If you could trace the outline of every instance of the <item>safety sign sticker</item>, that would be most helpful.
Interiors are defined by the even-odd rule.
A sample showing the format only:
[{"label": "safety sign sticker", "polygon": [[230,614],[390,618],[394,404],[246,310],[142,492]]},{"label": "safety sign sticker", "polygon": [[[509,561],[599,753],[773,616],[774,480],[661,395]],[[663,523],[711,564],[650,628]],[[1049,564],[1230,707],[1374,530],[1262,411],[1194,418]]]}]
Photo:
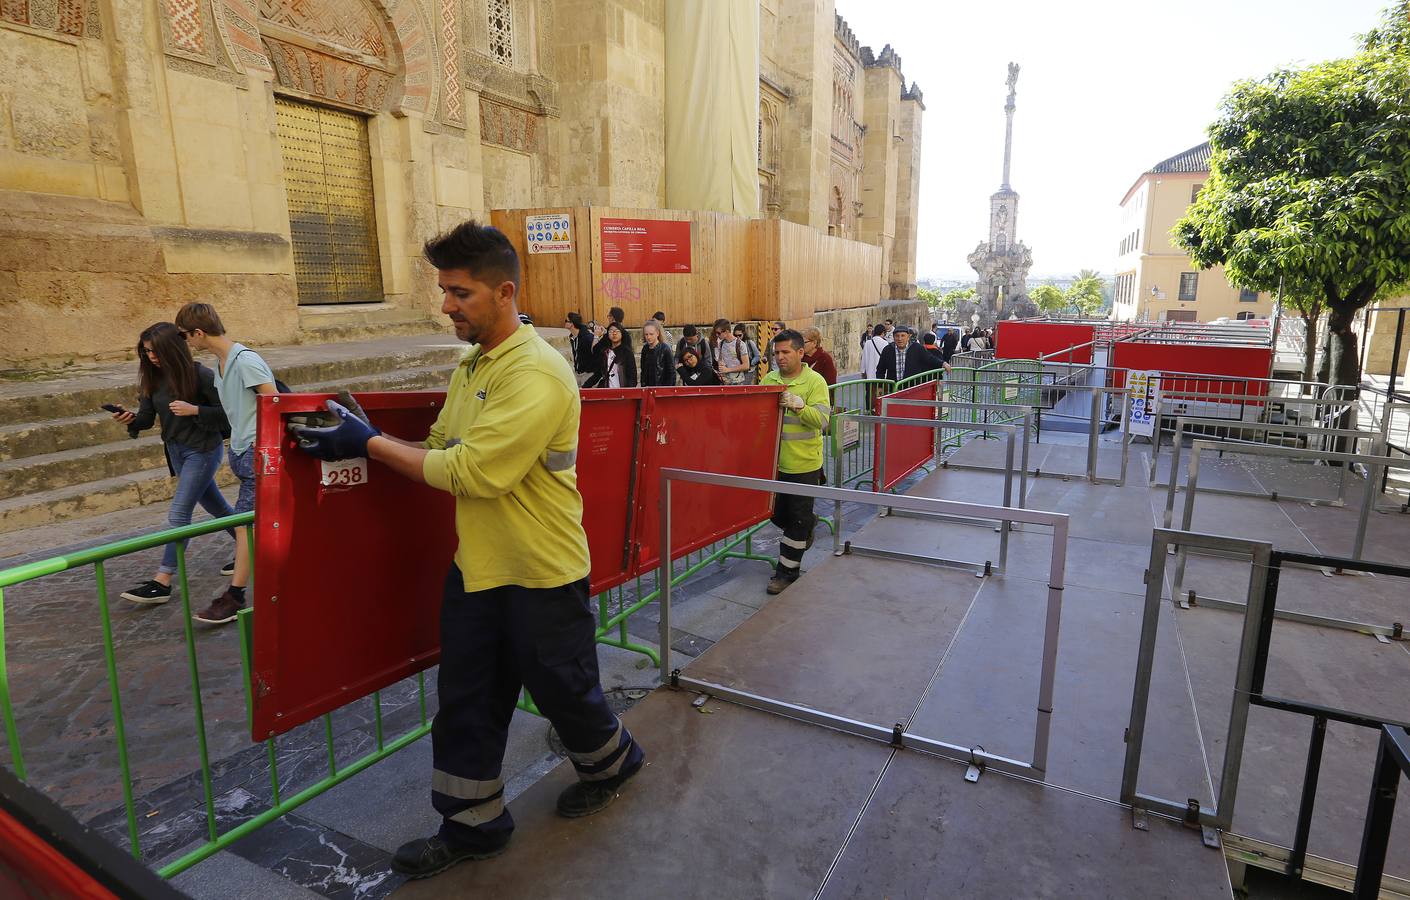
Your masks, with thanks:
[{"label": "safety sign sticker", "polygon": [[1129,434],[1151,437],[1154,432],[1160,395],[1160,376],[1157,371],[1145,370],[1133,370],[1127,374],[1127,386],[1130,390],[1130,408],[1127,426]]},{"label": "safety sign sticker", "polygon": [[525,218],[525,222],[528,252],[532,255],[551,253],[568,253],[572,251],[569,214],[532,215]]}]

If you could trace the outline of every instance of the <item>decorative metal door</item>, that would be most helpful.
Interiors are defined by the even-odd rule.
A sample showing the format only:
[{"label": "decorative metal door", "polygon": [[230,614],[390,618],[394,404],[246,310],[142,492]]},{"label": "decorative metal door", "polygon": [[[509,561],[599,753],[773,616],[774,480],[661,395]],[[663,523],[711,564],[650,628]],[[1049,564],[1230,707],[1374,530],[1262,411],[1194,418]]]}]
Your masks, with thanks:
[{"label": "decorative metal door", "polygon": [[381,301],[384,297],[376,236],[369,148],[365,118],[280,97],[276,99],[277,123],[290,216],[299,304],[317,304]]}]

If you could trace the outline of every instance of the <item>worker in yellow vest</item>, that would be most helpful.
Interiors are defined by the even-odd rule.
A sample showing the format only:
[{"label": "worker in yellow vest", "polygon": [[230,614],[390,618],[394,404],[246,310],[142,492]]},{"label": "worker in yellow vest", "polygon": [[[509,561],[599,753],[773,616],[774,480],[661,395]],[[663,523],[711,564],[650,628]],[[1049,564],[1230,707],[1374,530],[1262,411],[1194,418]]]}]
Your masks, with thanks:
[{"label": "worker in yellow vest", "polygon": [[297,429],[301,447],[325,460],[369,456],[408,478],[454,494],[459,545],[443,588],[440,631],[439,708],[432,727],[432,804],[443,819],[437,834],[402,845],[391,862],[394,870],[414,878],[431,876],[461,861],[494,856],[504,851],[515,823],[504,803],[501,769],[508,729],[522,685],[559,733],[579,778],[558,796],[557,811],[568,818],[589,815],[610,805],[622,784],[642,769],[645,753],[606,703],[600,683],[593,610],[589,602],[589,554],[575,469],[580,411],[579,387],[566,360],[518,316],[519,258],[501,231],[470,221],[425,244],[424,256],[437,270],[443,311],[452,321],[458,338],[472,345],[452,376],[445,403],[426,440],[411,442],[385,435],[332,400],[328,405],[341,424]]},{"label": "worker in yellow vest", "polygon": [[[783,418],[778,464],[778,480],[798,484],[817,485],[822,483],[823,450],[822,435],[828,424],[830,413],[830,394],[824,378],[803,362],[804,338],[797,330],[785,328],[774,335],[772,340],[777,367],[762,378],[761,385],[783,385],[786,389],[780,396]],[[777,493],[771,521],[783,531],[775,574],[768,584],[767,594],[779,594],[800,576],[802,556],[813,541],[813,532],[817,522],[813,498]]]}]

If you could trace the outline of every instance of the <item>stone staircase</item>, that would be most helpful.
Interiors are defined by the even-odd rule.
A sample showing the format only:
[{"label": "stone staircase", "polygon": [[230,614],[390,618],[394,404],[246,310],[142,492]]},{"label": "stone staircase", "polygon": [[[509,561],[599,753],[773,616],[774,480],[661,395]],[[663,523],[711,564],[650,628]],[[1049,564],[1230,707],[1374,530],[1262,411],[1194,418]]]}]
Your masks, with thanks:
[{"label": "stone staircase", "polygon": [[[168,501],[177,483],[168,474],[157,428],[133,439],[99,407],[107,401],[137,408],[135,362],[81,368],[76,372],[32,381],[0,382],[0,544],[21,531],[58,526],[74,520]],[[449,334],[421,335],[332,344],[258,348],[278,376],[297,391],[377,391],[443,389],[465,346]],[[233,480],[228,468],[222,467],[217,480],[224,486]]]}]

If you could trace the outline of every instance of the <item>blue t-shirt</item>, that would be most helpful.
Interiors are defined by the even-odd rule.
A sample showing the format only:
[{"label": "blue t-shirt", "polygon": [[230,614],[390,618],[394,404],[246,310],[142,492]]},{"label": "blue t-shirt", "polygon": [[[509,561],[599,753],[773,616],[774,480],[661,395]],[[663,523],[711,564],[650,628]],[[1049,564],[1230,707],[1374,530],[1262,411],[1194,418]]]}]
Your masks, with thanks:
[{"label": "blue t-shirt", "polygon": [[272,371],[258,354],[238,343],[234,343],[228,355],[216,372],[215,385],[231,429],[230,448],[233,453],[242,453],[253,445],[256,435],[256,415],[257,405],[255,387],[264,384],[273,384],[275,380]]}]

